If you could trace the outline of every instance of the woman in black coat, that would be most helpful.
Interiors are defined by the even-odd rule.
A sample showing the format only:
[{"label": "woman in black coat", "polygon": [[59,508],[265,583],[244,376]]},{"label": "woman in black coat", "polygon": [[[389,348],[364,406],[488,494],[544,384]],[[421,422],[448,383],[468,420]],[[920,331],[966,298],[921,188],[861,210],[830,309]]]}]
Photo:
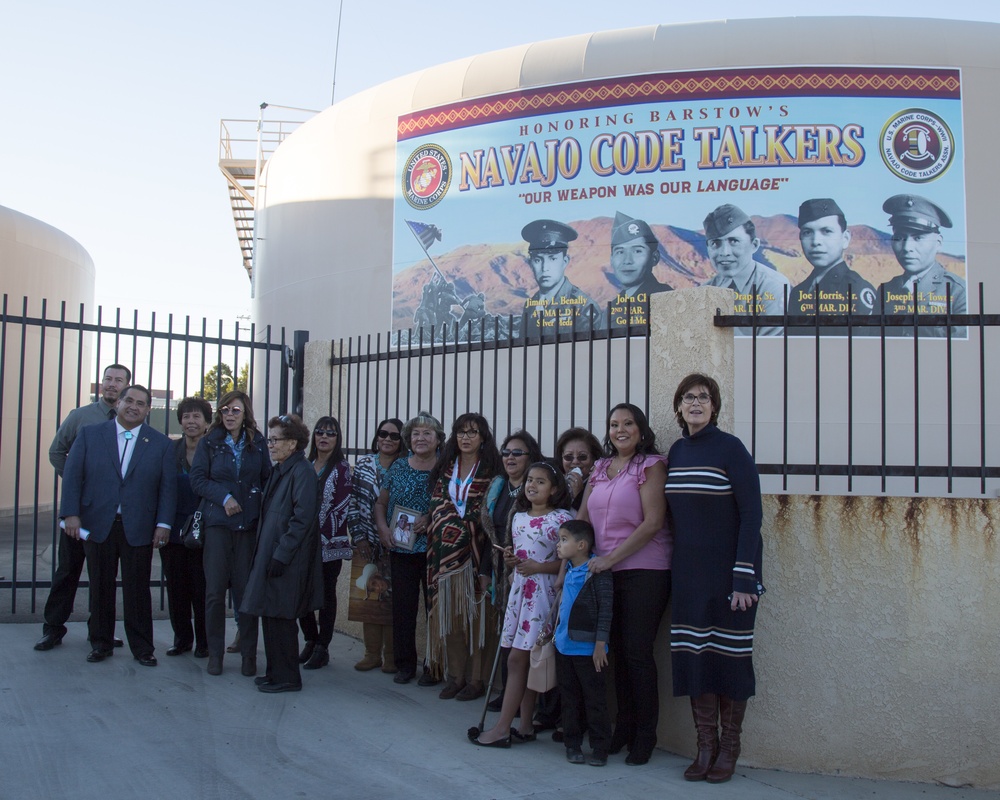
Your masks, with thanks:
[{"label": "woman in black coat", "polygon": [[[206,583],[206,602],[205,611],[209,656],[207,672],[212,675],[221,675],[225,644],[226,590],[231,587],[235,606],[239,606],[250,569],[261,502],[261,490],[270,475],[271,463],[265,448],[264,438],[257,428],[249,398],[244,392],[236,390],[223,394],[210,431],[199,443],[190,472],[191,487],[204,500],[202,507],[205,532],[203,558]],[[256,675],[257,618],[239,618],[239,632],[243,676]]]},{"label": "woman in black coat", "polygon": [[274,466],[265,488],[256,548],[240,611],[241,616],[261,617],[267,667],[264,675],[256,679],[258,689],[265,694],[301,690],[298,654],[298,618],[323,606],[323,578],[319,534],[317,499],[317,475],[303,453],[309,441],[309,431],[296,415],[272,417],[269,422],[267,444]]},{"label": "woman in black coat", "polygon": [[194,656],[201,659],[208,656],[207,635],[205,625],[205,583],[202,550],[189,548],[183,545],[180,538],[180,532],[185,523],[197,511],[200,499],[191,488],[190,471],[198,445],[208,430],[212,416],[211,406],[205,399],[186,396],[177,406],[176,415],[184,435],[174,443],[177,480],[177,500],[174,523],[168,544],[160,548],[162,571],[166,586],[170,618],[174,636],[172,646],[165,652],[169,656],[177,656],[194,649]]}]

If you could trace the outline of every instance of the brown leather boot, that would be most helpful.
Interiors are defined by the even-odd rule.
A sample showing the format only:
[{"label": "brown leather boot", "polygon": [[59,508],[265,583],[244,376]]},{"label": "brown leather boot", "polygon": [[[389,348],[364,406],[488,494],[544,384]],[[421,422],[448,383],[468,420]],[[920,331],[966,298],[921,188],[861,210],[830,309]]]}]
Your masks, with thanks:
[{"label": "brown leather boot", "polygon": [[389,674],[397,673],[394,657],[392,631],[392,627],[388,625],[380,626],[381,644],[381,649],[383,656],[382,672]]},{"label": "brown leather boot", "polygon": [[705,780],[716,759],[719,752],[718,720],[719,696],[714,694],[704,694],[690,699],[697,736],[698,753],[694,761],[683,773],[686,781],[698,781]]},{"label": "brown leather boot", "polygon": [[365,647],[364,657],[354,665],[355,670],[366,671],[374,669],[382,665],[381,651],[382,647],[382,635],[381,626],[369,623],[363,623],[363,639]]},{"label": "brown leather boot", "polygon": [[719,695],[720,705],[719,713],[721,728],[719,752],[714,764],[707,774],[705,779],[710,783],[720,783],[728,781],[732,777],[741,749],[740,737],[747,701],[736,701],[724,695]]}]

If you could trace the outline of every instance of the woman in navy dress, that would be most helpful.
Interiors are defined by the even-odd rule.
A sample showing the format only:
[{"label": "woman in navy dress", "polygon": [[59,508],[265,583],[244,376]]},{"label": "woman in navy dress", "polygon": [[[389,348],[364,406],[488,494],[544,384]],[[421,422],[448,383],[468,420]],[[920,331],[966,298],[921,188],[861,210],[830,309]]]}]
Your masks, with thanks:
[{"label": "woman in navy dress", "polygon": [[756,466],[740,439],[716,427],[721,401],[718,383],[708,376],[693,373],[682,380],[674,395],[674,409],[684,436],[670,448],[666,495],[674,537],[671,642],[674,696],[690,696],[697,734],[698,756],[685,773],[686,780],[727,781],[732,776],[740,750],[740,735],[748,698],[756,692],[752,656],[756,605],[764,589],[762,582],[761,495]]}]

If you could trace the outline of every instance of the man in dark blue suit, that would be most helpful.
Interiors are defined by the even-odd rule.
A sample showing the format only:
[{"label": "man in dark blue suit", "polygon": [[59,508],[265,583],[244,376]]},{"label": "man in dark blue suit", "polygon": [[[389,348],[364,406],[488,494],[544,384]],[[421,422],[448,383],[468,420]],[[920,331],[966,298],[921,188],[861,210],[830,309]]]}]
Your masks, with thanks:
[{"label": "man in dark blue suit", "polygon": [[87,660],[98,663],[113,654],[117,572],[121,562],[125,631],[132,654],[143,666],[156,666],[153,639],[152,608],[149,586],[153,548],[167,543],[175,511],[176,485],[172,447],[168,438],[144,424],[152,400],[146,387],[132,385],[121,395],[114,420],[81,429],[69,452],[63,476],[61,515],[68,537],[84,540],[91,588],[90,640],[93,648]]}]

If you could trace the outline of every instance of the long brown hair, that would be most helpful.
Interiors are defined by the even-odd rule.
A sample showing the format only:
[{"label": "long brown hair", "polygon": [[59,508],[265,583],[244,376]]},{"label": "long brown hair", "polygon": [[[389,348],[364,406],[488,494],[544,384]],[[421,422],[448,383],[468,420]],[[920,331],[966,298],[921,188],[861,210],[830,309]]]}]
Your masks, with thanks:
[{"label": "long brown hair", "polygon": [[468,412],[459,416],[453,424],[451,434],[445,443],[437,462],[429,474],[428,485],[433,489],[439,479],[451,466],[458,455],[457,432],[471,424],[475,425],[481,438],[478,477],[489,478],[502,473],[503,467],[501,457],[488,422],[480,413]]},{"label": "long brown hair", "polygon": [[232,390],[223,395],[219,402],[210,428],[210,432],[218,428],[225,430],[221,413],[218,409],[229,405],[235,401],[242,402],[244,413],[241,431],[248,449],[253,449],[255,439],[259,432],[253,413],[252,406],[249,396],[241,390]]}]

